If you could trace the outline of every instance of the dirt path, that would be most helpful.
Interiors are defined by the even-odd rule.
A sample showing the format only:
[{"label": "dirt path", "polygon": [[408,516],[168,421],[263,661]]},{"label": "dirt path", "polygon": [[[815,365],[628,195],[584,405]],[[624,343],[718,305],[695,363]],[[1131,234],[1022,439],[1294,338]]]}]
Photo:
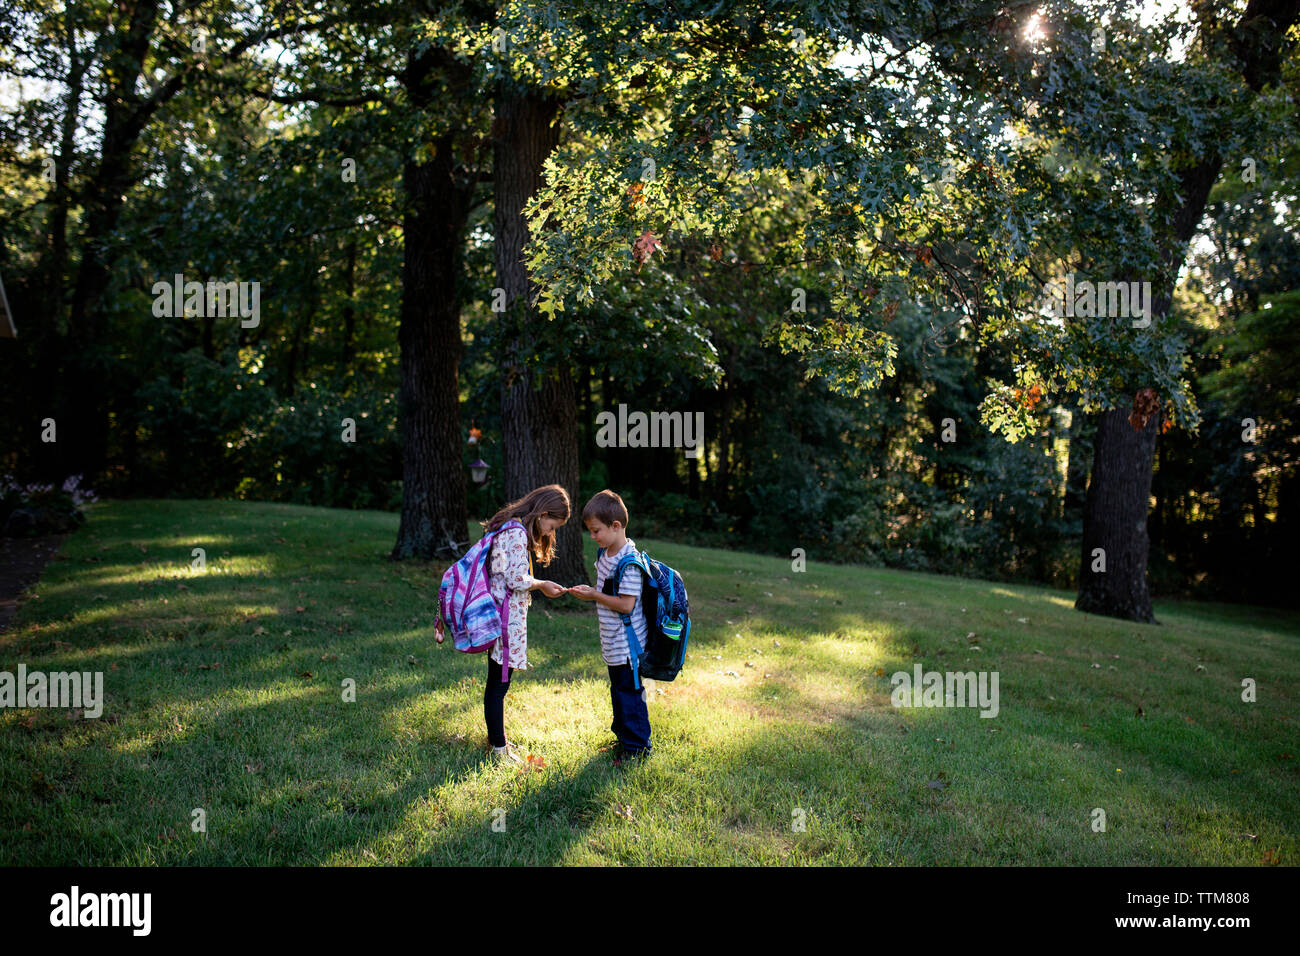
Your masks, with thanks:
[{"label": "dirt path", "polygon": [[5,631],[21,603],[20,599],[24,591],[36,583],[45,567],[59,549],[67,534],[28,538],[0,537],[0,632]]}]

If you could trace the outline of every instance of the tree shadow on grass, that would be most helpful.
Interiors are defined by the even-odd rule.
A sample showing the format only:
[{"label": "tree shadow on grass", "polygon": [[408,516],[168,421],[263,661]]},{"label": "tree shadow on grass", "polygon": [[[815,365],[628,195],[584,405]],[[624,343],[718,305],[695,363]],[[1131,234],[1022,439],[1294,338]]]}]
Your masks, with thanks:
[{"label": "tree shadow on grass", "polygon": [[610,807],[609,791],[617,785],[617,775],[623,771],[612,767],[608,754],[596,753],[572,767],[556,766],[536,775],[532,769],[517,770],[491,764],[489,757],[482,758],[493,773],[516,777],[506,799],[499,800],[501,805],[482,805],[480,817],[473,822],[460,821],[456,826],[436,828],[429,832],[429,845],[409,851],[399,864],[448,866],[459,865],[555,865],[564,862],[565,855],[585,837],[596,817]]}]

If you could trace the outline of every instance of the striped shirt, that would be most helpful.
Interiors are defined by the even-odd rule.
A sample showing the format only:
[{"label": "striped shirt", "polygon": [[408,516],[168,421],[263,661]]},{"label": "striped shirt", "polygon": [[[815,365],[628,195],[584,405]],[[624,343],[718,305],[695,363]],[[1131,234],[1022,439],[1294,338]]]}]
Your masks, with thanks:
[{"label": "striped shirt", "polygon": [[[620,615],[615,611],[597,602],[597,608],[603,660],[607,665],[614,666],[628,663],[629,659],[626,632]],[[637,599],[631,615],[633,629],[642,648],[645,646],[646,624],[641,605],[642,572],[636,565],[629,565],[624,571],[620,584],[619,593],[623,595],[636,595]],[[635,543],[629,539],[620,551],[612,557],[602,547],[595,563],[597,575],[596,590],[602,592],[607,579],[613,572],[620,558],[635,553]]]}]

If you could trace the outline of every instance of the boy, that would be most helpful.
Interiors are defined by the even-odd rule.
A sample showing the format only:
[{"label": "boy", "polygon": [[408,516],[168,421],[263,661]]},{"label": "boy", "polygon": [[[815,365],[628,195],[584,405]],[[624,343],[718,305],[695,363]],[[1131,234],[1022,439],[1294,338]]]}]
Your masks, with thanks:
[{"label": "boy", "polygon": [[626,537],[628,514],[621,496],[607,489],[593,496],[583,509],[582,519],[592,538],[601,548],[596,562],[597,586],[581,585],[569,588],[567,592],[583,600],[596,601],[603,658],[610,676],[613,717],[612,730],[619,739],[615,763],[621,763],[624,758],[644,758],[651,753],[650,730],[644,685],[640,690],[634,689],[626,631],[620,615],[630,613],[633,629],[643,649],[646,635],[646,623],[641,604],[642,571],[633,564],[624,569],[618,594],[613,594],[613,571],[622,557],[635,553],[635,543]]}]

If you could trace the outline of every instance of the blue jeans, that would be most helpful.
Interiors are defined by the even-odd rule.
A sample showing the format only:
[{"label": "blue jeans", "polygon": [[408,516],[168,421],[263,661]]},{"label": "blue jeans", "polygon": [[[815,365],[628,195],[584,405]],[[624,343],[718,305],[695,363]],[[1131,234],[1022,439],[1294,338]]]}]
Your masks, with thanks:
[{"label": "blue jeans", "polygon": [[629,664],[615,666],[607,665],[611,683],[611,698],[613,717],[611,728],[628,754],[651,751],[650,735],[651,731],[643,689],[633,689],[633,675]]}]

